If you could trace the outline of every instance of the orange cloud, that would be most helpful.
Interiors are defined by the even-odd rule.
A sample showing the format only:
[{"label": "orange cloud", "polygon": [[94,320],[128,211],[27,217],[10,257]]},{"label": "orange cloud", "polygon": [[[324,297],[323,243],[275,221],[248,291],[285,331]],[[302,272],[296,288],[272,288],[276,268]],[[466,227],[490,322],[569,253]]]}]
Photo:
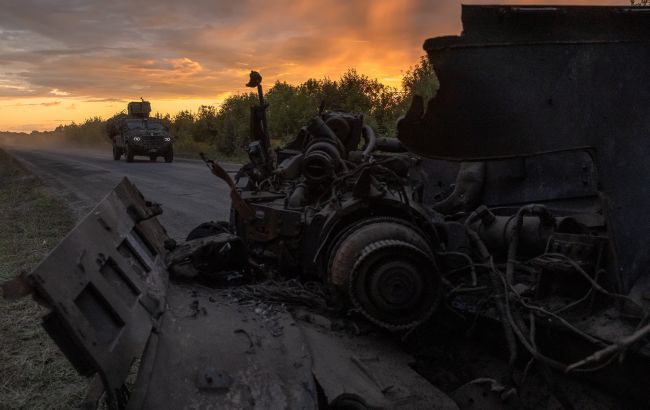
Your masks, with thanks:
[{"label": "orange cloud", "polygon": [[[390,85],[399,86],[402,72],[419,60],[424,40],[437,35],[458,34],[461,29],[459,0],[332,0],[323,3],[310,0],[239,0],[196,0],[185,2],[173,0],[116,0],[109,2],[99,0],[43,2],[35,0],[25,0],[5,7],[0,17],[0,129],[20,129],[36,124],[34,117],[47,129],[58,118],[74,115],[75,122],[94,115],[109,116],[124,108],[124,101],[145,97],[152,100],[154,109],[163,112],[197,108],[199,103],[217,104],[230,93],[243,91],[248,72],[252,69],[261,70],[266,86],[277,80],[298,83],[312,77],[337,78],[350,67]],[[566,0],[501,1],[512,4],[560,4]],[[572,0],[573,4],[630,4],[627,0],[598,1]],[[53,96],[67,103],[63,106],[49,105]],[[470,0],[471,4],[488,4],[496,1]],[[24,104],[32,104],[29,113],[24,112]]]}]

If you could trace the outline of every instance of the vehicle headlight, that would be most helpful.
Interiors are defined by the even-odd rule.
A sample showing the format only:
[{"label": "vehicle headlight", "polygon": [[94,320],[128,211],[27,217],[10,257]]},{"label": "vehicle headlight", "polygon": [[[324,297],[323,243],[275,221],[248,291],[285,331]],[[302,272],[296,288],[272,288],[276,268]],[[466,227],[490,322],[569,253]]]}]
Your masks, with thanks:
[{"label": "vehicle headlight", "polygon": [[164,140],[165,142],[169,142],[171,141],[171,137],[165,137]]},{"label": "vehicle headlight", "polygon": [[141,137],[134,137],[133,140],[137,142],[141,141]]}]

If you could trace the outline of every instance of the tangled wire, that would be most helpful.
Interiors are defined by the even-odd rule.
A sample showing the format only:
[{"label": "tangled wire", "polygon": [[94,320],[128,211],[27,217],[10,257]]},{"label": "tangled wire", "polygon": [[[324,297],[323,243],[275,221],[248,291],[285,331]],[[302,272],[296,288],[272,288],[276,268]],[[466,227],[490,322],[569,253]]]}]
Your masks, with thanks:
[{"label": "tangled wire", "polygon": [[[481,263],[475,263],[470,257],[464,257],[468,263],[451,271],[446,276],[468,271],[470,275],[471,285],[460,284],[452,288],[448,296],[464,292],[479,291],[486,288],[477,286],[477,270],[487,271],[497,311],[502,323],[504,334],[510,354],[509,363],[512,372],[517,355],[518,341],[532,357],[526,368],[524,375],[534,360],[546,366],[566,373],[577,372],[591,372],[599,370],[613,363],[617,358],[621,361],[628,348],[650,335],[650,312],[629,296],[611,292],[601,286],[598,282],[599,275],[604,271],[597,266],[594,279],[578,262],[566,255],[558,253],[545,253],[525,262],[516,261],[518,241],[518,230],[521,226],[520,222],[516,224],[510,242],[505,272],[495,264],[493,256],[489,251],[476,231],[470,226],[478,217],[476,212],[469,216],[465,224],[466,230],[473,247],[482,259]],[[561,265],[576,272],[590,284],[590,288],[585,295],[569,304],[553,311],[535,303],[523,295],[513,285],[513,278],[515,269],[534,271],[534,265]],[[618,300],[636,308],[640,320],[632,333],[611,344],[586,333],[560,315],[587,300],[595,293]],[[597,351],[573,363],[563,363],[540,352],[536,340],[536,315],[552,319],[569,331],[599,347]],[[537,215],[541,218],[548,218],[548,212],[544,207],[537,205],[530,205],[521,208],[516,217],[519,222],[525,214]],[[444,252],[444,256],[462,256],[462,253]],[[515,306],[527,312],[528,324],[524,320],[524,316]]]}]

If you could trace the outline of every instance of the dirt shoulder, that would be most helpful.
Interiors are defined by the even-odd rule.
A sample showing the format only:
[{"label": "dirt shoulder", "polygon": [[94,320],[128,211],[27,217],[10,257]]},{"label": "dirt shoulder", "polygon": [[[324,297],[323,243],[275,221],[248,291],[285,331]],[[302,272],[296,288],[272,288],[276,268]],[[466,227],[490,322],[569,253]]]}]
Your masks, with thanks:
[{"label": "dirt shoulder", "polygon": [[[77,408],[85,393],[87,381],[76,373],[40,325],[40,318],[46,311],[28,298],[14,302],[9,302],[0,297],[0,409],[60,409]],[[40,181],[4,151],[0,150],[0,236],[0,282],[10,279],[23,271],[28,272],[71,230],[75,222],[74,215],[64,202],[46,190]]]}]

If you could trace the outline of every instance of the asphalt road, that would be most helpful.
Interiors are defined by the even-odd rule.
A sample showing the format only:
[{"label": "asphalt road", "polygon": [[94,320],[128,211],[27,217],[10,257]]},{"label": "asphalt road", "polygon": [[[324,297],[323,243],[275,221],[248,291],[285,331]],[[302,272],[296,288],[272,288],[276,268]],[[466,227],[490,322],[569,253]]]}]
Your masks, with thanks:
[{"label": "asphalt road", "polygon": [[[202,161],[176,158],[173,163],[166,163],[160,158],[155,164],[143,157],[132,163],[112,160],[110,149],[99,150],[77,149],[35,149],[31,148],[3,147],[45,182],[48,187],[66,200],[80,217],[84,216],[116,186],[124,177],[128,177],[140,190],[147,200],[160,203],[163,207],[163,214],[160,219],[171,237],[182,240],[192,228],[203,222],[213,220],[228,220],[230,199],[228,187],[225,183],[212,175]],[[238,164],[222,164],[226,170],[234,173],[238,168]]]}]

